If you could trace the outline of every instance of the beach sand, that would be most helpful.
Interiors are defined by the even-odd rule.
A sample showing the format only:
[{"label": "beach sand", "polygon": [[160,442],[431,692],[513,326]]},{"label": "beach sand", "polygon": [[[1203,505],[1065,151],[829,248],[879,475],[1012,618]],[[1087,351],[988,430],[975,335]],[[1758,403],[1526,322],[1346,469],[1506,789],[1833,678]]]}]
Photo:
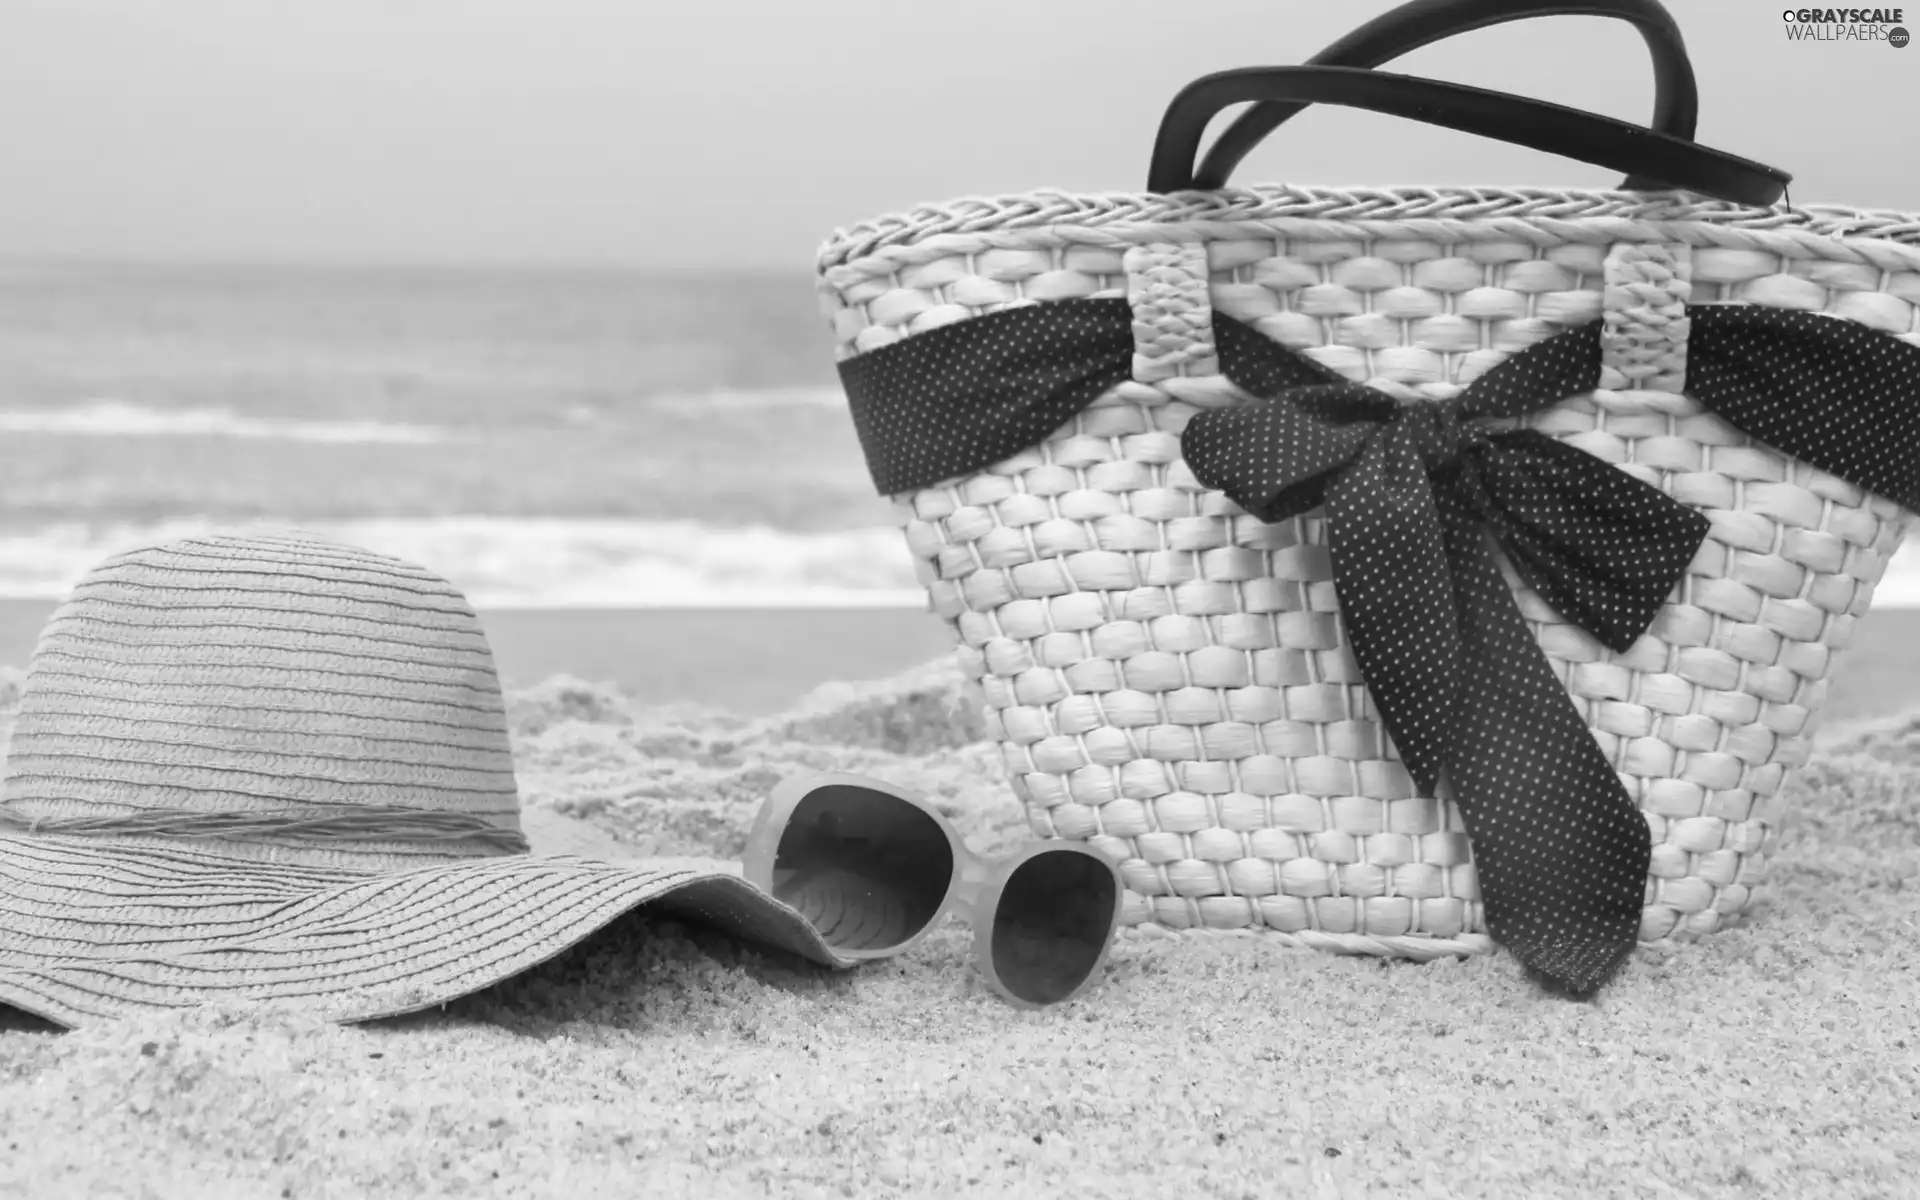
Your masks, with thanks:
[{"label": "beach sand", "polygon": [[[999,1003],[965,963],[966,932],[950,926],[903,958],[837,974],[640,911],[532,972],[426,1013],[355,1027],[326,1026],[294,1008],[209,1009],[63,1032],[0,1008],[0,1197],[716,1196],[1911,1197],[1920,1149],[1920,799],[1920,714],[1832,724],[1803,772],[1761,909],[1742,926],[1689,946],[1643,950],[1595,1004],[1543,997],[1505,956],[1420,966],[1324,956],[1246,937],[1124,938],[1100,984],[1069,1006],[1025,1013]],[[639,707],[608,686],[555,677],[510,698],[524,804],[537,818],[598,837],[607,853],[738,856],[752,809],[779,778],[821,770],[866,771],[923,793],[949,813],[978,851],[1002,850],[1024,837],[1023,820],[949,666],[935,664],[875,685],[829,685],[768,715],[703,706]],[[1912,676],[1859,698],[1853,718],[1911,701]]]}]

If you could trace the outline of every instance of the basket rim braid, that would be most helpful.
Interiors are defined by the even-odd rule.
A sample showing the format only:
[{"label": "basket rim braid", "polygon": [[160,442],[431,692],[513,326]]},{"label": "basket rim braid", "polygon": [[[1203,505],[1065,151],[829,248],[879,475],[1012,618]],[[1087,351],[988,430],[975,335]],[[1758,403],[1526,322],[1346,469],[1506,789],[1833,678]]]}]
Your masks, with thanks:
[{"label": "basket rim braid", "polygon": [[835,230],[818,249],[816,267],[823,273],[892,248],[920,244],[945,235],[969,236],[988,246],[1000,241],[1029,247],[1040,230],[1071,243],[1190,241],[1273,235],[1268,222],[1351,225],[1353,234],[1408,238],[1410,223],[1434,223],[1425,235],[1445,238],[1452,227],[1466,223],[1542,244],[1563,241],[1569,229],[1587,225],[1585,241],[1617,224],[1631,224],[1645,238],[1648,225],[1667,226],[1672,240],[1717,245],[1716,234],[1761,233],[1843,242],[1860,239],[1920,248],[1920,213],[1825,204],[1759,207],[1715,200],[1684,192],[1648,193],[1613,190],[1459,186],[1336,187],[1293,185],[1262,185],[1177,193],[1081,192],[1043,188],[1026,194],[966,196],[872,217]]}]

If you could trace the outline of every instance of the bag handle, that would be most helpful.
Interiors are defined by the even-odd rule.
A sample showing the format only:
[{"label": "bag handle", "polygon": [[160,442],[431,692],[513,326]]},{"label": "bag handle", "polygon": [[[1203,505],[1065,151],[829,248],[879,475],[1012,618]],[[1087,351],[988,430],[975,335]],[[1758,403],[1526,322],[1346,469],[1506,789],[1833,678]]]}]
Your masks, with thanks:
[{"label": "bag handle", "polygon": [[[1454,36],[1512,21],[1560,15],[1609,16],[1635,25],[1653,57],[1655,100],[1649,127],[1677,138],[1693,140],[1697,120],[1698,96],[1694,72],[1678,24],[1659,0],[1570,0],[1524,3],[1507,0],[1410,0],[1357,28],[1310,59],[1307,65],[1375,68],[1412,51]],[[1217,139],[1192,177],[1192,188],[1204,190],[1223,188],[1242,159],[1275,129],[1307,106],[1299,102],[1261,101],[1240,115]],[[1628,190],[1652,190],[1660,184],[1634,175],[1621,185]]]},{"label": "bag handle", "polygon": [[1228,105],[1252,101],[1271,101],[1288,104],[1330,104],[1359,108],[1497,139],[1659,181],[1659,187],[1683,189],[1742,204],[1766,206],[1779,199],[1791,177],[1788,173],[1654,130],[1556,104],[1462,85],[1353,67],[1303,66],[1239,69],[1211,74],[1191,83],[1174,98],[1162,119],[1150,166],[1148,191],[1162,193],[1192,189],[1192,165],[1207,123]]}]

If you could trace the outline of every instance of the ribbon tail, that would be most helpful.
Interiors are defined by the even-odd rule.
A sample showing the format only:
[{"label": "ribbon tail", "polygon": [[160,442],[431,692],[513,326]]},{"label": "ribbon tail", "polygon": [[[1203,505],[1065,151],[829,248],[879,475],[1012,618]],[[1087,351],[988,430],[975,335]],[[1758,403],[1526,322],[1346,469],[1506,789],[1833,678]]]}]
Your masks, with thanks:
[{"label": "ribbon tail", "polygon": [[1470,836],[1489,932],[1538,978],[1580,999],[1591,995],[1607,982],[1631,953],[1637,937],[1651,847],[1649,828],[1528,628],[1467,497],[1453,487],[1437,487],[1459,619],[1462,677],[1446,775]]},{"label": "ribbon tail", "polygon": [[1453,751],[1450,725],[1462,699],[1458,624],[1440,512],[1436,507],[1435,491],[1406,428],[1395,425],[1372,437],[1348,468],[1328,481],[1325,512],[1342,623],[1369,691],[1399,755],[1419,789],[1430,795]]}]

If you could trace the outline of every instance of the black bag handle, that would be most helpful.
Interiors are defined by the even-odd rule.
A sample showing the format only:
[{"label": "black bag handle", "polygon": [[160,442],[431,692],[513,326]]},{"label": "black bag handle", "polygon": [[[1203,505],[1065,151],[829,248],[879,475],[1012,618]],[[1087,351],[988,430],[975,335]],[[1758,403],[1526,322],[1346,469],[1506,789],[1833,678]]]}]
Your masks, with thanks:
[{"label": "black bag handle", "polygon": [[[1517,3],[1512,0],[1410,0],[1357,28],[1310,59],[1307,65],[1372,68],[1449,37],[1512,21],[1560,15],[1605,16],[1632,23],[1644,38],[1654,61],[1655,97],[1651,128],[1680,139],[1694,139],[1699,97],[1694,72],[1678,24],[1659,0],[1575,0]],[[1206,190],[1224,187],[1241,160],[1268,135],[1307,106],[1299,102],[1261,101],[1240,115],[1216,140],[1193,175],[1192,188]],[[1634,175],[1621,185],[1627,190],[1651,190],[1660,184]]]},{"label": "black bag handle", "polygon": [[1226,106],[1253,100],[1288,104],[1334,104],[1399,116],[1561,155],[1659,182],[1658,187],[1683,189],[1739,203],[1766,207],[1779,198],[1792,177],[1778,169],[1708,148],[1679,137],[1556,104],[1467,86],[1353,67],[1301,66],[1240,69],[1216,73],[1192,82],[1173,99],[1162,120],[1150,165],[1148,191],[1162,193],[1193,189],[1191,169],[1207,123]]}]

